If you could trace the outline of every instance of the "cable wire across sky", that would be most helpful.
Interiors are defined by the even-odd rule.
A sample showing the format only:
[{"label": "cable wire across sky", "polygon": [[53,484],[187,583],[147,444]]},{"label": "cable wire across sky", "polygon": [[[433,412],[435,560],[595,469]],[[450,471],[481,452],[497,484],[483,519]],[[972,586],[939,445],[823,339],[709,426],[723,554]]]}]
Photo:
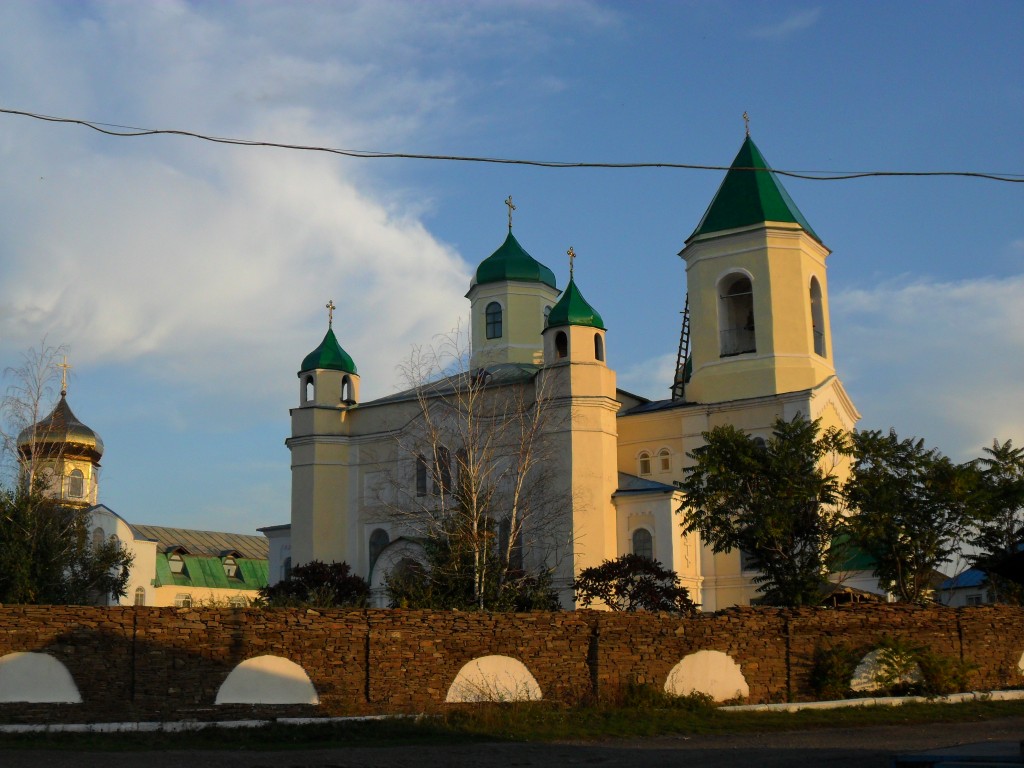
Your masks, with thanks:
[{"label": "cable wire across sky", "polygon": [[[214,136],[186,130],[170,129],[149,129],[75,118],[59,117],[0,107],[0,113],[50,122],[80,125],[101,133],[116,137],[138,137],[164,135],[179,136],[221,144],[326,153],[361,159],[403,159],[513,165],[558,169],[577,168],[604,169],[625,169],[658,168],[684,170],[729,171],[729,166],[666,162],[588,162],[554,161],[476,156],[448,155],[360,150]],[[748,168],[736,170],[756,170],[793,178],[817,181],[836,181],[875,177],[964,177],[1011,183],[1024,183],[1024,174],[1000,172],[955,171],[802,171],[772,168]]]}]

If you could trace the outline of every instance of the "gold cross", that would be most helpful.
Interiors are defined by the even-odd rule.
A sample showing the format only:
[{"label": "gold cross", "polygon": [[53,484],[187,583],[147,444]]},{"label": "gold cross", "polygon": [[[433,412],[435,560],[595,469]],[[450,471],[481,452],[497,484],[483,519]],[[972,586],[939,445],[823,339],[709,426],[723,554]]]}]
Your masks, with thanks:
[{"label": "gold cross", "polygon": [[745,110],[742,116],[745,124],[745,128],[746,136],[749,137],[750,135],[750,121],[748,113]]},{"label": "gold cross", "polygon": [[67,389],[67,371],[73,367],[67,363],[67,356],[63,355],[63,362],[55,365],[62,370],[61,373],[62,378],[61,381],[61,395],[65,397]]},{"label": "gold cross", "polygon": [[574,280],[573,279],[574,269],[574,259],[577,257],[572,246],[571,245],[567,251],[567,255],[569,256],[570,276],[570,281]]},{"label": "gold cross", "polygon": [[508,209],[508,226],[510,233],[512,228],[512,213],[517,207],[513,204],[511,194],[504,202]]},{"label": "gold cross", "polygon": [[333,311],[337,308],[334,304],[332,299],[324,306],[328,309],[329,315],[329,328],[332,327],[333,321]]}]

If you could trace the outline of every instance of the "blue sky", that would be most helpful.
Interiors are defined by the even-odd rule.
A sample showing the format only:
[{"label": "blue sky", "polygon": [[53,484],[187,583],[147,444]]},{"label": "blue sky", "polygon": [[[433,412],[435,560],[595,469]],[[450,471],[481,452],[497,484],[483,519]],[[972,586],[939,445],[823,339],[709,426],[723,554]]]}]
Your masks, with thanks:
[{"label": "blue sky", "polygon": [[[396,369],[413,346],[455,326],[468,309],[464,296],[472,269],[503,241],[508,194],[516,201],[515,232],[523,246],[567,281],[566,248],[575,247],[577,283],[608,324],[608,354],[622,387],[655,398],[668,392],[685,290],[684,264],[676,256],[720,184],[721,172],[674,170],[563,170],[402,160],[358,160],[273,149],[227,147],[179,137],[111,138],[83,128],[0,114],[0,366],[16,365],[22,351],[43,340],[70,347],[70,403],[106,441],[100,499],[135,522],[248,532],[289,518],[288,408],[298,401],[297,366],[324,334],[326,300],[337,303],[335,331],[360,368],[364,400],[401,385]],[[566,2],[360,3],[4,2],[0,7],[0,107],[128,125],[354,149],[596,162],[660,161],[727,166],[741,145],[745,110],[757,145],[775,167],[799,170],[952,170],[1024,173],[1024,9],[1020,3]],[[994,437],[1024,443],[1024,185],[960,178],[877,178],[852,181],[783,181],[827,246],[835,361],[866,426],[919,436],[960,461],[976,455]]]}]

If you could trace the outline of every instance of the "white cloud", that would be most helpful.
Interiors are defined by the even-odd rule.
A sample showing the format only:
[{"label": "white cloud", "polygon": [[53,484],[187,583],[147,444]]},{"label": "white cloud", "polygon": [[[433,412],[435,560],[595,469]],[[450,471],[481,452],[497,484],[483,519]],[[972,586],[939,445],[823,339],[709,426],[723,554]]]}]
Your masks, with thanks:
[{"label": "white cloud", "polygon": [[831,300],[833,339],[840,373],[864,417],[860,427],[886,429],[893,426],[901,436],[918,436],[959,461],[976,456],[994,437],[1024,442],[1024,278],[1024,274],[1005,278],[981,278],[950,282],[935,282],[894,280],[869,290],[854,290],[835,293]]},{"label": "white cloud", "polygon": [[821,8],[812,8],[807,10],[796,12],[778,22],[758,27],[750,31],[750,36],[756,38],[778,40],[784,39],[810,28],[816,24],[821,15]]}]

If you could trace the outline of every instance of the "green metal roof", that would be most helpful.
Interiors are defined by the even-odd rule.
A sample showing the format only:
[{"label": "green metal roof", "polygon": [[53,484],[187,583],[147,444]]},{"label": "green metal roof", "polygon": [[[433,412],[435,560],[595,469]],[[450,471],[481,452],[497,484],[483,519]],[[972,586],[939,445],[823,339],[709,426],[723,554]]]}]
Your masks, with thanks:
[{"label": "green metal roof", "polygon": [[810,226],[773,172],[767,170],[769,166],[751,138],[747,136],[716,194],[696,229],[687,241],[698,236],[768,222],[785,222],[797,224],[817,241],[822,241]]},{"label": "green metal roof", "polygon": [[170,553],[158,552],[156,556],[156,573],[155,586],[167,586],[172,585],[184,587],[248,590],[257,590],[267,586],[269,574],[268,560],[252,560],[239,557],[235,559],[238,570],[237,578],[230,578],[224,573],[223,558],[199,555],[183,554],[184,573],[176,574],[171,571],[168,559]]},{"label": "green metal roof", "polygon": [[303,359],[300,372],[318,369],[336,370],[356,375],[357,370],[353,360],[338,342],[332,327],[329,327],[324,339],[318,347]]},{"label": "green metal roof", "polygon": [[475,277],[475,285],[513,280],[543,283],[557,289],[554,272],[531,257],[522,247],[509,230],[507,238],[501,246],[478,266]]},{"label": "green metal roof", "polygon": [[599,314],[584,298],[571,277],[570,282],[560,298],[549,314],[547,321],[547,327],[553,327],[571,325],[595,327],[604,330],[603,320]]}]

